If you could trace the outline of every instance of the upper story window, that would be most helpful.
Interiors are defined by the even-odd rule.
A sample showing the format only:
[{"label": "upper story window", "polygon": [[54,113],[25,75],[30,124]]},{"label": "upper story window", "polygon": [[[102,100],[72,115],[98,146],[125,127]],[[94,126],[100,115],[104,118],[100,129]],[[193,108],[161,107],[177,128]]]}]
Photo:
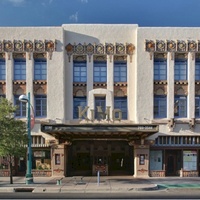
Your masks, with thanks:
[{"label": "upper story window", "polygon": [[14,102],[16,107],[17,105],[17,111],[16,109],[15,116],[18,117],[26,117],[26,103],[19,101],[19,95],[15,95],[14,98]]},{"label": "upper story window", "polygon": [[47,78],[47,64],[46,59],[35,59],[34,62],[34,80],[46,80]]},{"label": "upper story window", "polygon": [[76,82],[87,82],[87,70],[86,61],[74,61],[73,64],[73,81]]},{"label": "upper story window", "polygon": [[106,103],[106,98],[104,97],[95,97],[95,119],[98,119],[99,120],[103,118],[103,119],[105,118],[104,113],[105,115]]},{"label": "upper story window", "polygon": [[86,99],[86,97],[74,97],[73,100],[73,117],[74,119],[78,119],[79,117],[79,108],[77,107],[81,106],[83,110],[87,104]]},{"label": "upper story window", "polygon": [[182,81],[187,80],[187,59],[181,58],[183,59],[179,58],[176,58],[175,60],[174,73],[174,77],[175,81]]},{"label": "upper story window", "polygon": [[46,117],[47,115],[47,96],[45,95],[35,95],[35,116],[38,117]]},{"label": "upper story window", "polygon": [[166,95],[154,95],[154,118],[166,118],[167,116],[167,104]]},{"label": "upper story window", "polygon": [[196,81],[200,81],[200,59],[196,59],[195,66],[195,79]]},{"label": "upper story window", "polygon": [[25,59],[15,59],[14,62],[14,80],[26,80],[26,64]]},{"label": "upper story window", "polygon": [[163,80],[167,80],[167,60],[163,58],[162,59],[160,58],[154,58],[154,80],[158,80],[156,81]]},{"label": "upper story window", "polygon": [[174,117],[181,118],[186,118],[187,116],[187,96],[181,95],[176,95],[174,99]]},{"label": "upper story window", "polygon": [[93,66],[94,70],[94,82],[107,82],[107,65],[106,61],[101,61],[103,62],[99,61],[100,62],[96,61],[94,63],[94,68]]},{"label": "upper story window", "polygon": [[116,60],[114,63],[114,82],[127,82],[127,64],[124,60],[124,62],[120,61],[117,62]]},{"label": "upper story window", "polygon": [[195,116],[196,118],[200,118],[200,96],[195,96]]},{"label": "upper story window", "polygon": [[[127,97],[115,97],[114,100],[114,108],[116,109],[120,109],[122,113],[122,119],[127,119]],[[120,116],[114,116],[117,118]]]},{"label": "upper story window", "polygon": [[0,80],[5,80],[6,79],[5,74],[6,76],[5,62],[5,60],[0,60]]}]

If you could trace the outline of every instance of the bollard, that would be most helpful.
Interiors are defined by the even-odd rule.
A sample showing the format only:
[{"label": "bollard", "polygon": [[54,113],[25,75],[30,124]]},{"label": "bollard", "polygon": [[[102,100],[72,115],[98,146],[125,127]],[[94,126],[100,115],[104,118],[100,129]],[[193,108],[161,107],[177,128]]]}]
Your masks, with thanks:
[{"label": "bollard", "polygon": [[100,181],[100,171],[97,171],[97,184],[99,187]]},{"label": "bollard", "polygon": [[56,186],[57,185],[61,185],[61,179],[59,179],[58,178]]}]

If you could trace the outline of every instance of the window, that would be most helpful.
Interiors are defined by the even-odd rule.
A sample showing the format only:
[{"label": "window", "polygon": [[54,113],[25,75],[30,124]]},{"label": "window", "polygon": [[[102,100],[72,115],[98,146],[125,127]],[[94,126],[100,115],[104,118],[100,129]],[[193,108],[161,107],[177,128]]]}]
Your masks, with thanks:
[{"label": "window", "polygon": [[175,60],[174,75],[175,77],[173,78],[177,81],[180,81],[187,80],[187,60],[183,59],[177,59]]},{"label": "window", "polygon": [[35,116],[38,117],[46,117],[47,115],[47,99],[46,95],[36,95],[35,98]]},{"label": "window", "polygon": [[177,96],[179,95],[175,96],[174,107],[174,116],[178,118],[178,117],[182,118],[180,117],[187,117],[187,96]]},{"label": "window", "polygon": [[39,59],[41,60],[35,59],[34,66],[34,80],[46,80],[47,78],[47,64],[45,59]]},{"label": "window", "polygon": [[200,81],[200,60],[198,59],[196,59],[195,66],[195,79],[196,81]]},{"label": "window", "polygon": [[195,116],[196,118],[200,118],[200,96],[195,96]]},{"label": "window", "polygon": [[[122,112],[122,119],[127,119],[127,97],[115,97],[114,100],[114,108],[116,109],[120,109]],[[117,118],[118,118],[118,116],[114,116]]]},{"label": "window", "polygon": [[167,80],[167,63],[166,59],[156,59],[155,57],[154,62],[154,80],[158,80],[156,81],[163,80]]},{"label": "window", "polygon": [[114,82],[127,82],[127,66],[126,62],[114,62]]},{"label": "window", "polygon": [[107,82],[107,68],[105,60],[104,62],[94,62],[94,82]]},{"label": "window", "polygon": [[14,62],[14,80],[26,80],[26,64],[25,60],[21,59],[15,59]]},{"label": "window", "polygon": [[15,105],[17,106],[17,111],[16,109],[15,116],[18,117],[26,117],[26,103],[19,101],[19,95],[15,95],[14,98]]},{"label": "window", "polygon": [[5,60],[0,60],[0,80],[5,80],[5,73],[6,75],[5,68]]},{"label": "window", "polygon": [[164,95],[155,95],[154,98],[154,118],[166,118],[167,116],[167,107],[166,96]]},{"label": "window", "polygon": [[[106,102],[105,97],[95,97],[95,119],[99,119],[100,121],[101,118],[105,119],[104,112],[105,114]],[[103,113],[99,112],[98,113],[97,105],[99,107],[100,106]]]},{"label": "window", "polygon": [[79,62],[75,61],[73,64],[73,81],[76,82],[86,82],[87,80],[87,71],[86,62]]},{"label": "window", "polygon": [[82,106],[82,109],[84,109],[87,104],[86,103],[86,97],[74,97],[73,102],[73,117],[74,119],[78,119],[79,117],[79,111],[78,106]]}]

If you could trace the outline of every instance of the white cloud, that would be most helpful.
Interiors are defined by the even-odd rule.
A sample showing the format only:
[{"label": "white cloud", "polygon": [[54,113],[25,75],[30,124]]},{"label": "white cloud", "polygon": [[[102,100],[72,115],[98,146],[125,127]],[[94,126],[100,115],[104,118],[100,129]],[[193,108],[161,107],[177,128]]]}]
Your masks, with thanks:
[{"label": "white cloud", "polygon": [[7,1],[13,4],[13,6],[19,6],[23,5],[26,1],[27,0],[9,0]]},{"label": "white cloud", "polygon": [[78,10],[77,12],[69,17],[70,20],[76,22],[78,22]]},{"label": "white cloud", "polygon": [[88,3],[88,0],[81,0],[81,3]]}]

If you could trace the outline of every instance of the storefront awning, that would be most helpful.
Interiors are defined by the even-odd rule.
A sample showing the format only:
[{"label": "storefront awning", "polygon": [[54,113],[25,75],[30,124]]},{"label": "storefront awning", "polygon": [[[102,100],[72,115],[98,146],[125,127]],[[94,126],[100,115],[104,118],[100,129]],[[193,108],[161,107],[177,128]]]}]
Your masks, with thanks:
[{"label": "storefront awning", "polygon": [[144,139],[149,136],[157,132],[158,132],[158,125],[146,124],[137,124],[139,125],[131,124],[100,124],[102,123],[96,124],[78,124],[74,125],[64,124],[48,124],[44,123],[46,124],[41,124],[41,131],[49,134],[53,136],[58,139],[74,140],[85,139],[121,139],[130,141],[131,140],[139,140],[143,138]]}]

